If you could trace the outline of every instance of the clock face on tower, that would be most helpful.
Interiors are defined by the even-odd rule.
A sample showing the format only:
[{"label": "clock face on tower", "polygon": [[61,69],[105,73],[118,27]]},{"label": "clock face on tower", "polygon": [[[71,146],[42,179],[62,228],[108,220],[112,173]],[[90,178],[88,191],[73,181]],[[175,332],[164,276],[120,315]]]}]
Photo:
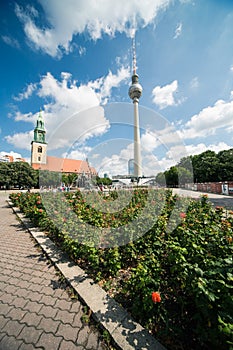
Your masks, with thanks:
[{"label": "clock face on tower", "polygon": [[38,133],[38,141],[43,141],[43,134],[42,133]]}]

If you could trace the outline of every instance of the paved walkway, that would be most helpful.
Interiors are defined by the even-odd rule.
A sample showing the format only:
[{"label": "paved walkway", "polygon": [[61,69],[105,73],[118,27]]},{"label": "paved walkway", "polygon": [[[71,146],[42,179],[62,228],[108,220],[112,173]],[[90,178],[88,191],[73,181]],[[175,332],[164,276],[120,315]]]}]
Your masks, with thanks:
[{"label": "paved walkway", "polygon": [[222,206],[229,210],[233,210],[233,196],[230,196],[218,194],[203,192],[194,191],[182,189],[178,188],[179,189],[173,189],[173,193],[176,193],[182,196],[184,196],[194,198],[200,198],[201,195],[206,194],[208,195],[208,199],[212,202],[214,206]]},{"label": "paved walkway", "polygon": [[81,303],[77,299],[73,300],[69,297],[64,283],[61,283],[55,269],[36,246],[29,233],[21,225],[5,201],[6,196],[1,192],[0,199],[0,350],[30,350],[34,349],[47,350],[89,350],[106,349],[101,342],[99,332],[92,326],[84,325],[81,320],[83,313],[83,308]]}]

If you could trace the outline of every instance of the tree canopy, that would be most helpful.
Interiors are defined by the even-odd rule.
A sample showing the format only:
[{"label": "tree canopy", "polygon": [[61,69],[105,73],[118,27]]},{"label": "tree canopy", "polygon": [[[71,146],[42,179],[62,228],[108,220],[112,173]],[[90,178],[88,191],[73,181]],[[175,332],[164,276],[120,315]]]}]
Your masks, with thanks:
[{"label": "tree canopy", "polygon": [[[36,188],[43,186],[51,186],[56,187],[62,184],[69,187],[75,185],[78,179],[78,175],[73,173],[69,174],[61,174],[53,171],[43,170],[35,170],[26,162],[12,162],[8,163],[4,162],[0,162],[0,188],[5,189],[15,188],[24,189],[35,187]],[[94,182],[97,185],[112,185],[112,180],[106,177],[102,178],[97,176]]]},{"label": "tree canopy", "polygon": [[175,187],[187,183],[196,182],[194,183],[229,181],[233,181],[233,148],[228,150],[224,150],[217,153],[213,152],[215,151],[208,150],[200,154],[181,158],[181,159],[177,165],[171,167],[163,173],[161,172],[157,174],[156,179],[157,183],[161,185],[165,185],[165,184],[169,187]]},{"label": "tree canopy", "polygon": [[0,162],[0,187],[3,188],[9,189],[10,188],[26,188],[37,187],[38,185],[38,171],[34,170],[27,162],[13,162],[8,163]]}]

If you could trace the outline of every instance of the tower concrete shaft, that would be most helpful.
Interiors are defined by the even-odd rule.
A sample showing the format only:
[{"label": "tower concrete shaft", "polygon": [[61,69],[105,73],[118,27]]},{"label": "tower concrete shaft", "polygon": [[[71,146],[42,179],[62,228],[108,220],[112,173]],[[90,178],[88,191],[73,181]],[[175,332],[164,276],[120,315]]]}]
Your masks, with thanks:
[{"label": "tower concrete shaft", "polygon": [[141,177],[142,177],[142,173],[141,154],[141,150],[140,135],[139,118],[138,101],[139,101],[136,97],[133,101],[134,105],[134,176],[138,178]]}]

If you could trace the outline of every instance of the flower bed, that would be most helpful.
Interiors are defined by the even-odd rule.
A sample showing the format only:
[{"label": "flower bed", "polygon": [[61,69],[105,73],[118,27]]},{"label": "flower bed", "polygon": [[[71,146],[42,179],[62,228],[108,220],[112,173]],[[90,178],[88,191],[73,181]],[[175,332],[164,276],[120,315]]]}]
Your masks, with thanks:
[{"label": "flower bed", "polygon": [[[233,220],[232,215],[226,216],[222,207],[213,208],[207,197],[203,196],[200,200],[183,199],[172,195],[171,191],[145,190],[136,189],[132,194],[130,202],[117,212],[112,210],[100,211],[97,199],[94,205],[90,205],[80,192],[60,194],[48,193],[44,196],[37,193],[10,194],[11,201],[22,210],[34,223],[42,229],[83,268],[118,301],[131,313],[133,317],[150,331],[162,343],[169,349],[230,349],[233,344],[232,335],[233,328],[232,315],[232,282],[233,278],[232,263],[232,238]],[[133,227],[123,233],[127,236],[127,244],[105,248],[104,246],[86,245],[90,240],[90,232],[85,231],[89,226],[103,231],[109,227],[118,229],[141,216],[145,219],[139,222],[138,226],[146,225],[149,219],[153,226],[135,239]],[[116,201],[120,194],[124,201],[124,193],[113,192],[108,196],[102,193],[92,195],[101,197],[107,204]],[[105,242],[111,242],[112,237],[103,236]],[[145,215],[142,209],[150,202]],[[73,214],[78,218],[78,225],[74,220]],[[79,241],[82,236],[85,241]]]}]

